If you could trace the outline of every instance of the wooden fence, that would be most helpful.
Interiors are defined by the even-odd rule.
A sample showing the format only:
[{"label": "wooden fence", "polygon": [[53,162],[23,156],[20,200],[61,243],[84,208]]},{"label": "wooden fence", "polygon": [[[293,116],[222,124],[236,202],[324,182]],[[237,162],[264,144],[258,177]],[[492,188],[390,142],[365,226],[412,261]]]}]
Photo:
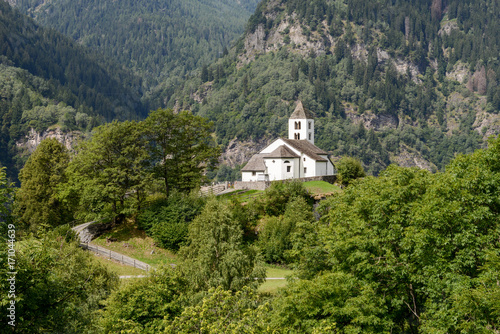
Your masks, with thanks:
[{"label": "wooden fence", "polygon": [[108,258],[113,259],[125,265],[132,266],[139,269],[143,270],[147,272],[151,269],[151,266],[143,262],[129,257],[122,254],[117,253],[99,246],[87,243],[82,243],[79,245],[83,248]]}]

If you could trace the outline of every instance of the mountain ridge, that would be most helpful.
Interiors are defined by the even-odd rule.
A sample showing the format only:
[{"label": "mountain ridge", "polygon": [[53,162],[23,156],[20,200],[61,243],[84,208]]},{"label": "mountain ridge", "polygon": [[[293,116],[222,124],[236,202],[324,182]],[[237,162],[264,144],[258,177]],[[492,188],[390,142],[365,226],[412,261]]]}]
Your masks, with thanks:
[{"label": "mountain ridge", "polygon": [[[466,2],[476,13],[466,16],[461,1],[443,1],[437,9],[437,1],[425,1],[417,5],[392,3],[383,9],[382,2],[349,0],[333,2],[317,0],[304,7],[301,1],[262,1],[249,21],[246,33],[224,59],[219,60],[201,72],[200,78],[191,78],[166,104],[181,109],[189,108],[216,122],[219,142],[226,146],[237,138],[246,148],[250,139],[279,137],[285,132],[287,115],[291,114],[293,102],[301,98],[309,109],[317,112],[318,145],[335,155],[352,155],[362,159],[369,172],[376,174],[390,163],[401,163],[400,152],[417,152],[430,170],[442,169],[456,153],[467,153],[486,145],[487,138],[500,132],[497,78],[500,70],[492,55],[500,47],[496,36],[488,36],[500,28],[494,21],[486,29],[483,22],[476,25],[485,28],[483,45],[473,41],[478,32],[472,28],[478,20],[490,20],[498,10],[489,0],[479,4]],[[365,118],[371,119],[378,124],[384,123],[384,119],[397,118],[397,126],[381,130]],[[487,10],[490,14],[484,17],[477,16]],[[471,53],[477,47],[477,54]]]}]

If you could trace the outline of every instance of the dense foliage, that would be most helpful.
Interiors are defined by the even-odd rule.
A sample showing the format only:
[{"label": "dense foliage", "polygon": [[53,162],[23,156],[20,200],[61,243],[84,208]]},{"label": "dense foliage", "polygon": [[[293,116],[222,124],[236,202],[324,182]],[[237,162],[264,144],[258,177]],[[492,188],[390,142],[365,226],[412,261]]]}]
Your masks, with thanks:
[{"label": "dense foliage", "polygon": [[[27,333],[55,332],[62,333],[88,333],[87,329],[93,328],[95,313],[100,307],[100,301],[106,298],[109,294],[118,284],[118,277],[98,262],[93,255],[80,249],[74,235],[67,227],[44,233],[39,237],[28,236],[22,240],[17,239],[15,262],[16,274],[8,273],[7,255],[0,258],[2,279],[0,283],[0,289],[4,292],[0,298],[2,309],[6,310],[11,300],[8,293],[11,282],[6,279],[15,277],[15,312],[16,316],[15,327],[7,324],[10,319],[3,315],[0,326],[2,332]],[[0,246],[3,250],[7,250],[7,244],[2,240]]]},{"label": "dense foliage", "polygon": [[221,287],[225,290],[237,291],[246,286],[255,287],[264,280],[265,270],[260,264],[258,255],[254,247],[245,245],[243,241],[243,232],[239,222],[233,216],[229,206],[213,198],[208,200],[200,215],[196,217],[189,226],[189,243],[180,249],[179,254],[184,262],[181,269],[190,283],[192,291],[205,291],[211,288]]},{"label": "dense foliage", "polygon": [[39,145],[37,149],[30,157],[19,175],[21,186],[16,195],[16,202],[15,213],[22,228],[35,231],[42,226],[57,226],[61,224],[67,223],[72,220],[72,215],[70,206],[59,198],[59,187],[67,182],[66,169],[68,167],[70,156],[66,148],[55,139],[46,139]]},{"label": "dense foliage", "polygon": [[156,243],[162,247],[176,251],[182,245],[186,242],[188,235],[188,225],[196,216],[200,214],[205,204],[206,199],[197,195],[195,192],[188,195],[176,192],[167,197],[162,197],[154,199],[148,206],[141,211],[137,218],[139,227],[144,230],[154,239]]},{"label": "dense foliage", "polygon": [[[138,1],[119,1],[105,2],[92,0],[83,2],[64,0],[45,2],[37,0],[16,1],[16,7],[25,13],[32,16],[42,25],[54,28],[85,46],[99,51],[107,57],[117,60],[147,80],[149,88],[169,77],[181,77],[205,64],[209,63],[222,54],[225,48],[244,31],[245,23],[257,4],[257,0],[232,1],[226,0],[208,0],[200,1],[188,0],[160,1],[156,0]],[[166,86],[166,94],[171,89]]]},{"label": "dense foliage", "polygon": [[105,121],[116,119],[136,119],[145,116],[146,109],[141,102],[141,80],[133,76],[111,60],[98,57],[68,38],[53,30],[40,27],[32,20],[13,9],[5,2],[0,1],[0,160],[4,166],[8,167],[12,180],[25,161],[20,155],[16,142],[22,139],[32,129],[41,132],[56,124],[64,131],[90,129]]},{"label": "dense foliage", "polygon": [[[359,158],[369,174],[376,174],[391,163],[412,164],[412,158],[426,162],[429,170],[442,170],[457,152],[469,153],[485,145],[484,138],[487,133],[496,133],[495,114],[499,111],[497,83],[500,68],[495,60],[498,44],[498,7],[491,2],[448,1],[399,2],[387,1],[328,1],[318,0],[307,4],[300,1],[262,2],[248,24],[247,34],[226,57],[207,67],[198,78],[191,79],[170,99],[169,106],[182,100],[184,108],[190,108],[214,121],[219,142],[226,146],[234,137],[240,140],[278,137],[285,135],[288,116],[292,113],[295,101],[299,99],[316,114],[316,145],[338,156],[347,155]],[[249,47],[257,39],[270,51]],[[264,29],[265,37],[255,32],[258,26]],[[491,22],[486,29],[484,21]],[[481,123],[486,116],[490,121]]]}]

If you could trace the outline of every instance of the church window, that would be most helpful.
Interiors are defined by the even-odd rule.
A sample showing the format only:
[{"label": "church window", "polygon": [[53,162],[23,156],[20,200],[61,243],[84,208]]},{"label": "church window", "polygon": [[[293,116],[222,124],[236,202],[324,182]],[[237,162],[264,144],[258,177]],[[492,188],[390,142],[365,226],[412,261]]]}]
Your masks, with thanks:
[{"label": "church window", "polygon": [[300,140],[300,133],[296,133],[295,135],[295,139],[298,140]]},{"label": "church window", "polygon": [[307,172],[307,167],[304,167],[304,174],[308,173]]},{"label": "church window", "polygon": [[309,129],[311,129],[312,123],[313,122],[310,122],[308,123]]},{"label": "church window", "polygon": [[256,176],[256,172],[254,170],[252,173],[252,176]]},{"label": "church window", "polygon": [[309,135],[309,140],[311,140],[312,136],[310,132]]},{"label": "church window", "polygon": [[287,160],[283,162],[286,164],[289,164],[291,162]]},{"label": "church window", "polygon": [[288,173],[291,172],[291,166],[287,166],[287,171]]}]

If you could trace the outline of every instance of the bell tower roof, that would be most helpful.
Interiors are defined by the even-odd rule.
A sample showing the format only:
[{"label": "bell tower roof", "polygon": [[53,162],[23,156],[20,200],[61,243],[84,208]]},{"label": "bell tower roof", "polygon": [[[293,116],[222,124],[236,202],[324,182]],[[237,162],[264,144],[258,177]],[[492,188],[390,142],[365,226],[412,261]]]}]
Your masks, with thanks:
[{"label": "bell tower roof", "polygon": [[293,113],[292,114],[289,119],[314,119],[314,117],[313,113],[305,108],[304,107],[301,101],[298,101],[297,105]]}]

